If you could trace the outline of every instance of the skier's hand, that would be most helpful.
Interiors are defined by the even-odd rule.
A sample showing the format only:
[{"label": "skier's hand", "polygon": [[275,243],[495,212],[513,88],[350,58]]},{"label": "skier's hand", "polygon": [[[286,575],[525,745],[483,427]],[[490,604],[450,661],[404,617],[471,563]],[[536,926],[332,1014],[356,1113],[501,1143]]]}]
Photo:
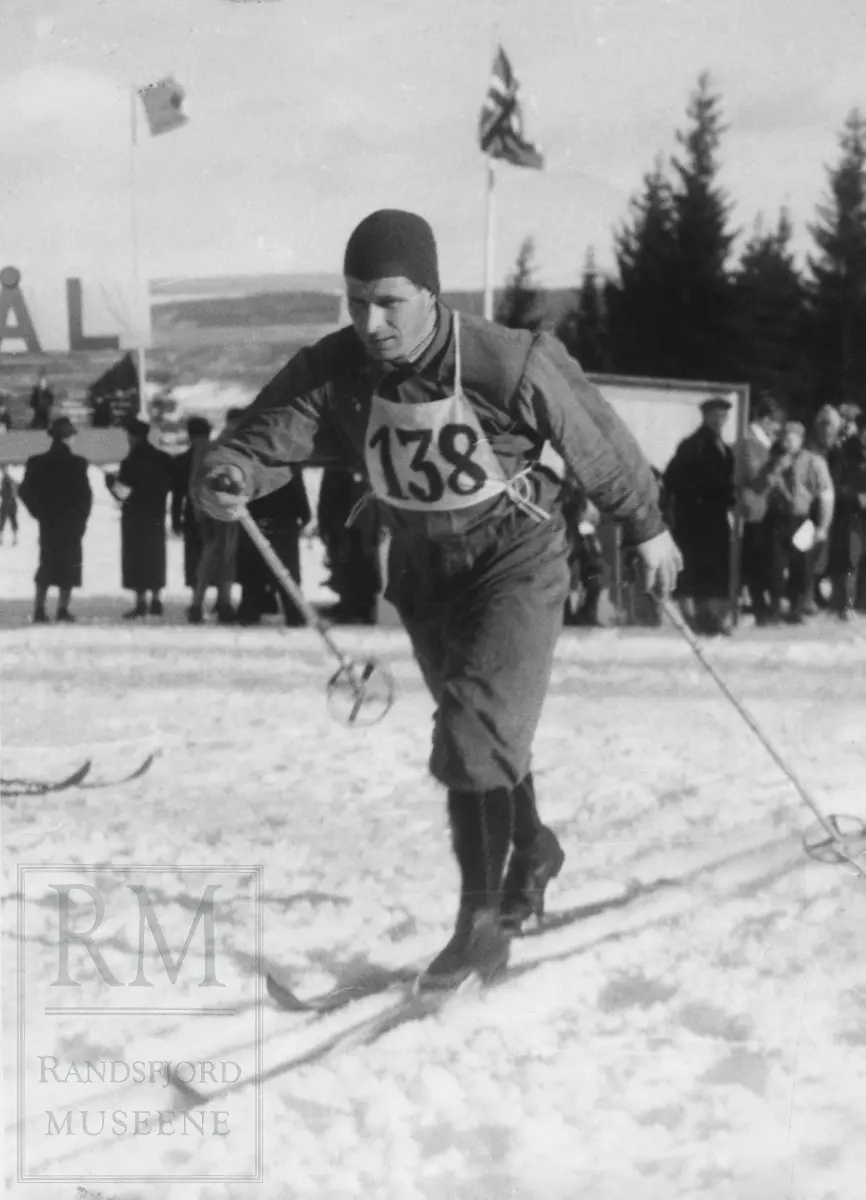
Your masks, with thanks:
[{"label": "skier's hand", "polygon": [[663,599],[669,598],[676,586],[678,577],[683,565],[682,556],[669,532],[665,531],[655,537],[639,545],[635,549],[643,577],[643,585],[646,591],[652,593]]},{"label": "skier's hand", "polygon": [[233,464],[228,464],[211,469],[200,481],[197,498],[199,506],[206,514],[217,520],[226,521],[238,520],[245,509],[249,498],[245,476],[240,468]]}]

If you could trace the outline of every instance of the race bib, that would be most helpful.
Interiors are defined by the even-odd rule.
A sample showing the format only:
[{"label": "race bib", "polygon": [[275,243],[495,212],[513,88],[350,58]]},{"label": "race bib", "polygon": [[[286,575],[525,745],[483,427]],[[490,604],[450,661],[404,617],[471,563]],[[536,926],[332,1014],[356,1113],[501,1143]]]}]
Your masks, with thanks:
[{"label": "race bib", "polygon": [[393,506],[422,511],[446,511],[467,508],[497,496],[507,489],[507,482],[498,459],[485,436],[472,406],[460,393],[441,400],[412,405],[396,404],[374,395],[366,435],[365,458],[372,489],[377,498]]}]

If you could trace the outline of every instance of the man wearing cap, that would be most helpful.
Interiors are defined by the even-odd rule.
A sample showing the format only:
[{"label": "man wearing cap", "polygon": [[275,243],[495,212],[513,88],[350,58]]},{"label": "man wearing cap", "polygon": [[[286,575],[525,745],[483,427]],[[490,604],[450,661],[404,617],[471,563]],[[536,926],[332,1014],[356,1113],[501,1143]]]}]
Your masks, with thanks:
[{"label": "man wearing cap", "polygon": [[672,507],[674,535],[685,560],[679,595],[686,601],[684,608],[699,633],[729,633],[731,626],[729,607],[730,554],[730,515],[735,499],[733,450],[723,441],[722,434],[732,406],[727,398],[712,395],[701,402],[702,425],[680,443],[664,474],[664,486]]},{"label": "man wearing cap", "polygon": [[474,970],[492,977],[507,961],[509,933],[542,908],[544,887],[562,866],[563,850],[538,815],[530,763],[532,742],[549,680],[569,584],[568,553],[560,502],[562,464],[597,507],[623,523],[626,544],[635,548],[649,587],[669,593],[681,565],[678,552],[663,524],[651,469],[627,429],[555,337],[510,329],[452,311],[441,302],[435,239],[427,222],[415,214],[385,209],[364,219],[348,240],[343,265],[352,324],[297,354],[257,397],[236,429],[207,453],[197,484],[199,503],[214,516],[235,519],[248,499],[280,487],[296,464],[343,465],[363,472],[391,538],[387,598],[398,608],[436,707],[430,770],[444,788],[462,887],[455,934],[421,977],[424,988],[453,988]]},{"label": "man wearing cap", "polygon": [[39,525],[40,545],[39,565],[35,577],[36,589],[33,619],[35,623],[47,623],[46,602],[49,587],[56,586],[59,592],[56,620],[69,622],[74,620],[69,608],[72,590],[82,584],[82,542],[92,504],[92,494],[88,478],[88,464],[84,458],[73,454],[69,444],[76,432],[71,420],[62,416],[53,422],[48,432],[51,439],[49,451],[28,459],[19,492],[20,499]]}]

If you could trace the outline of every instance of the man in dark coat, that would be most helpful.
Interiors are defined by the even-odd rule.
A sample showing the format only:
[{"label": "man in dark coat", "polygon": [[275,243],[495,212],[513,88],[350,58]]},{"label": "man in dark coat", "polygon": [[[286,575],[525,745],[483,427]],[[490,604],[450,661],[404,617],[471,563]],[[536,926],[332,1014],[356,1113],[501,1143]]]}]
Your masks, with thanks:
[{"label": "man in dark coat", "polygon": [[323,608],[322,612],[330,621],[340,624],[375,624],[378,598],[382,585],[379,555],[380,521],[374,504],[359,505],[368,490],[365,478],[361,473],[343,468],[326,468],[323,473],[317,509],[317,523],[319,536],[325,548],[330,577],[327,585],[340,597],[336,604]]},{"label": "man in dark coat", "polygon": [[[285,485],[249,504],[250,513],[295,581],[300,585],[300,532],[310,520],[311,513],[302,475],[299,469]],[[258,624],[265,613],[277,612],[277,598],[282,603],[286,624],[295,626],[304,624],[304,618],[288,595],[277,583],[270,569],[243,529],[241,529],[237,548],[237,576],[243,592],[236,616],[237,623],[245,625]]]},{"label": "man in dark coat", "polygon": [[171,517],[172,529],[175,534],[184,538],[184,584],[190,588],[195,588],[198,567],[202,551],[201,527],[197,512],[189,493],[189,481],[211,439],[211,424],[206,418],[194,416],[187,421],[188,449],[173,459],[175,477],[171,506]]},{"label": "man in dark coat", "polygon": [[785,412],[774,398],[766,394],[758,398],[751,423],[737,450],[741,483],[740,510],[743,520],[743,530],[741,559],[743,584],[747,588],[756,624],[763,625],[771,620],[770,594],[772,586],[771,569],[772,550],[770,545],[767,512],[769,489],[769,473],[775,461],[773,448],[784,422]]},{"label": "man in dark coat", "polygon": [[39,376],[37,383],[31,391],[30,406],[33,414],[31,420],[30,429],[48,429],[49,427],[54,399],[54,395],[48,385],[46,372],[42,371]]},{"label": "man in dark coat", "polygon": [[866,415],[858,412],[854,420],[856,435],[847,437],[842,444],[832,449],[828,456],[828,464],[835,491],[835,509],[829,536],[828,572],[832,585],[831,606],[842,619],[850,619],[857,604],[860,585],[861,568],[866,550]]},{"label": "man in dark coat", "polygon": [[73,454],[68,444],[75,435],[75,428],[67,417],[60,417],[50,427],[51,446],[45,454],[34,456],[28,460],[19,493],[21,501],[40,526],[40,559],[35,578],[36,588],[33,622],[44,623],[48,620],[45,607],[49,587],[57,586],[59,590],[57,621],[74,621],[69,609],[72,590],[82,583],[82,541],[92,505],[92,494],[88,478],[88,464],[84,458]]},{"label": "man in dark coat", "polygon": [[733,451],[721,438],[732,404],[722,397],[710,397],[701,404],[702,424],[695,432],[680,443],[664,474],[664,487],[670,499],[674,537],[683,555],[684,565],[678,594],[694,606],[693,621],[697,631],[708,633],[730,632],[730,616],[728,610],[731,532],[729,516],[735,500]]},{"label": "man in dark coat", "polygon": [[8,465],[4,464],[0,470],[0,544],[2,544],[5,528],[8,523],[12,531],[13,545],[17,545],[18,535],[18,494],[16,485],[9,471]]},{"label": "man in dark coat", "polygon": [[156,616],[164,614],[160,593],[166,583],[166,519],[167,501],[174,487],[175,473],[171,457],[153,446],[149,440],[150,425],[137,419],[130,419],[126,425],[130,449],[116,476],[106,476],[109,489],[122,503],[121,527],[122,587],[135,592],[136,605],[123,616],[127,619],[143,618],[148,614],[147,593],[150,593],[150,614]]}]

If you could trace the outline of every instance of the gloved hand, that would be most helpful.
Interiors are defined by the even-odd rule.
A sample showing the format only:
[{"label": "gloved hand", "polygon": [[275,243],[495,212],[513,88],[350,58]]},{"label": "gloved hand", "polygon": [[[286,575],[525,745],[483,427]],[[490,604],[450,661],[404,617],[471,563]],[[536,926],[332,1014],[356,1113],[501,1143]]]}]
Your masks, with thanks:
[{"label": "gloved hand", "polygon": [[684,565],[681,554],[669,532],[665,531],[634,548],[643,577],[643,584],[646,591],[654,593],[662,599],[668,599],[676,587],[678,577]]},{"label": "gloved hand", "polygon": [[234,521],[239,519],[250,498],[245,477],[241,469],[235,465],[229,464],[213,468],[199,481],[196,500],[199,506],[208,516],[220,521]]}]

